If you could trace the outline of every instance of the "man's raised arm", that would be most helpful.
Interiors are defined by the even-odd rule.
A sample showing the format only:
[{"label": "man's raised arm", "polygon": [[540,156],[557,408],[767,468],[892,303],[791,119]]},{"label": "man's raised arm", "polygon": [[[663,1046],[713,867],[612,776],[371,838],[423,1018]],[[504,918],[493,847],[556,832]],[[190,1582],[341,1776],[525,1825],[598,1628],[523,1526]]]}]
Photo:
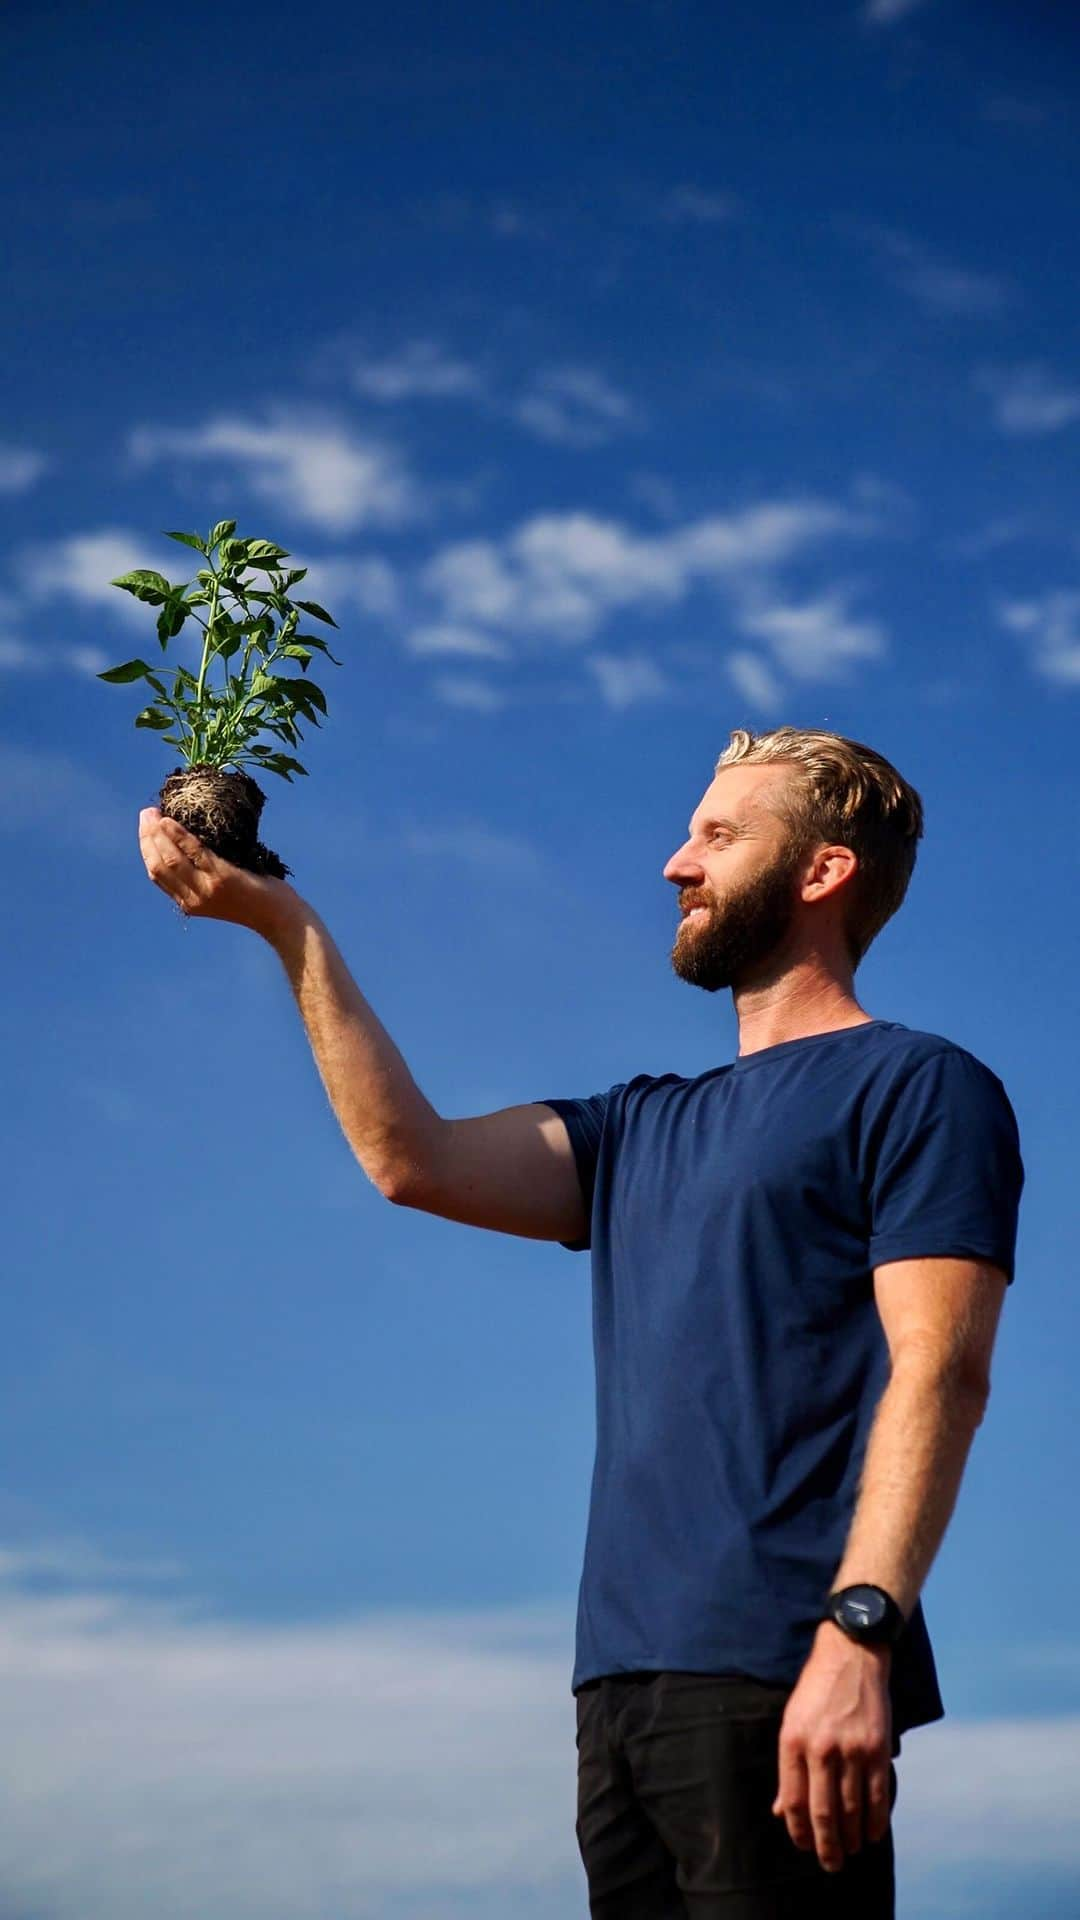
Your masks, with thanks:
[{"label": "man's raised arm", "polygon": [[474,1118],[450,1120],[441,1117],[422,1094],[400,1052],[357,987],[327,928],[312,907],[286,882],[246,872],[221,859],[178,824],[151,807],[140,814],[140,845],[149,877],[192,917],[218,918],[251,928],[271,944],[285,967],[327,1095],[352,1150],[374,1185],[390,1200],[465,1223],[532,1238],[573,1241],[585,1237],[588,1222],[566,1123],[550,1108],[537,1102]]}]

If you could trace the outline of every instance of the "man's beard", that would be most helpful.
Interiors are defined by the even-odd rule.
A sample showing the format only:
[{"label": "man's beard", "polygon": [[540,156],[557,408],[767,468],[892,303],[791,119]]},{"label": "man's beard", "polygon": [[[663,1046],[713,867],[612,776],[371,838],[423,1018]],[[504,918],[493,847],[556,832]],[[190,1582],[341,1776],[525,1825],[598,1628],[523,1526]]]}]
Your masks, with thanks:
[{"label": "man's beard", "polygon": [[682,979],[709,992],[766,983],[781,969],[777,965],[796,907],[794,881],[803,856],[786,851],[773,866],[719,901],[708,901],[708,918],[683,922],[670,956],[673,970]]}]

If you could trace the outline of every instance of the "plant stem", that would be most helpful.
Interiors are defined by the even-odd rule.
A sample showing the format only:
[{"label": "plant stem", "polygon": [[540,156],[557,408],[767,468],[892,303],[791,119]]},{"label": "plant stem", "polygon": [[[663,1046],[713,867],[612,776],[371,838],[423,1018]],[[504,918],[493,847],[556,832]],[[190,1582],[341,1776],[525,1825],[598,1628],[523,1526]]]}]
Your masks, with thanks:
[{"label": "plant stem", "polygon": [[215,570],[212,598],[205,635],[203,651],[195,699],[195,713],[192,723],[192,735],[193,759],[188,763],[193,765],[195,754],[200,750],[202,739],[202,730],[199,718],[214,623],[217,616],[217,607],[220,582],[220,577]]}]

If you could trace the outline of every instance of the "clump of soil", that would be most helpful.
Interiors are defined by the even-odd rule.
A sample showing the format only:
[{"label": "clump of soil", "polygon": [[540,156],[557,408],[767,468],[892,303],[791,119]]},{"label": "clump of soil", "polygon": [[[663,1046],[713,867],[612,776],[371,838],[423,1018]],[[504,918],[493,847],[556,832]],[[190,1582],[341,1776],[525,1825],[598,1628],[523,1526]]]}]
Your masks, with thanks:
[{"label": "clump of soil", "polygon": [[161,812],[179,822],[220,857],[248,872],[283,879],[293,871],[256,837],[265,795],[253,779],[240,769],[229,771],[203,763],[175,768],[161,786],[158,802]]}]

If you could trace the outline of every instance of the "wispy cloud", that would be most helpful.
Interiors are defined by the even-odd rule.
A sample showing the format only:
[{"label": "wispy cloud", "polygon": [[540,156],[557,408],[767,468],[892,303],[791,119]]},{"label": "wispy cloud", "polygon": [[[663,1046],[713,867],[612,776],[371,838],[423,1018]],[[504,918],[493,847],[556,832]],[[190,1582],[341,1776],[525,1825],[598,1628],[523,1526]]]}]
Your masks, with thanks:
[{"label": "wispy cloud", "polygon": [[997,615],[1002,625],[1022,637],[1028,648],[1032,668],[1041,677],[1061,685],[1080,685],[1080,590],[1053,590],[1029,600],[1004,601],[998,604]]},{"label": "wispy cloud", "polygon": [[538,437],[566,447],[592,447],[606,444],[615,434],[638,425],[641,419],[635,405],[600,373],[584,366],[553,367],[537,374],[512,411],[518,422]]},{"label": "wispy cloud", "polygon": [[865,0],[861,17],[869,24],[877,26],[886,26],[893,25],[927,5],[927,0]]},{"label": "wispy cloud", "polygon": [[443,618],[520,635],[547,635],[567,644],[591,639],[614,612],[633,607],[644,609],[675,606],[699,582],[731,582],[781,565],[831,537],[861,537],[872,529],[872,517],[843,505],[812,498],[762,503],[730,515],[715,515],[660,533],[641,535],[621,523],[582,512],[535,516],[500,542],[484,539],[453,543],[436,554],[422,571],[421,586],[440,603]]},{"label": "wispy cloud", "polygon": [[850,591],[839,587],[815,599],[794,600],[762,586],[753,586],[741,597],[734,619],[741,634],[768,642],[777,663],[793,678],[812,680],[842,679],[849,661],[882,658],[887,650],[884,630],[877,621],[854,618],[850,610]]},{"label": "wispy cloud", "polygon": [[573,1836],[573,1707],[568,1688],[569,1610],[531,1609],[486,1616],[389,1616],[286,1629],[221,1624],[190,1617],[184,1603],[133,1598],[104,1583],[45,1597],[4,1582],[0,1589],[0,1665],[5,1695],[3,1892],[7,1904],[68,1920],[193,1920],[208,1913],[243,1920],[294,1920],[297,1913],[333,1912],[346,1920],[371,1920],[415,1901],[431,1916],[463,1897],[534,1900],[541,1890],[565,1901],[580,1873]]},{"label": "wispy cloud", "polygon": [[28,836],[106,856],[131,855],[136,845],[131,809],[100,777],[61,751],[29,749],[0,739],[0,836],[12,836],[23,842]]},{"label": "wispy cloud", "polygon": [[1080,386],[1063,379],[1037,362],[1009,369],[984,367],[973,376],[976,386],[991,397],[996,424],[1004,433],[1016,436],[1039,436],[1055,433],[1080,419]]},{"label": "wispy cloud", "polygon": [[649,702],[668,696],[673,690],[668,679],[653,660],[642,654],[616,655],[603,653],[590,655],[584,663],[596,680],[605,703],[617,711],[643,701]]},{"label": "wispy cloud", "polygon": [[484,392],[487,384],[478,367],[452,355],[435,340],[421,339],[407,343],[395,352],[380,358],[356,356],[349,369],[350,383],[357,392],[387,405],[415,398],[436,399],[472,398]]},{"label": "wispy cloud", "polygon": [[386,441],[359,435],[348,423],[311,411],[279,410],[263,422],[235,414],[222,414],[191,430],[142,425],[131,432],[127,446],[136,469],[163,462],[233,463],[255,496],[321,529],[341,534],[366,526],[398,526],[416,517],[423,509],[422,494],[400,451]]},{"label": "wispy cloud", "polygon": [[[126,593],[111,584],[114,577],[142,568],[163,570],[166,558],[158,546],[152,548],[147,540],[124,529],[107,527],[91,533],[69,535],[54,541],[37,543],[14,553],[11,570],[25,595],[33,601],[65,596],[88,606],[106,607],[127,623],[145,630],[148,610]],[[173,551],[178,555],[182,550],[175,545]]]},{"label": "wispy cloud", "polygon": [[779,711],[783,700],[782,685],[767,663],[758,656],[744,650],[734,650],[726,655],[725,664],[728,674],[737,688],[752,705],[767,713]]},{"label": "wispy cloud", "polygon": [[658,210],[660,218],[672,224],[694,224],[715,225],[728,224],[740,213],[740,202],[734,194],[720,190],[709,190],[690,184],[675,186],[661,201]]},{"label": "wispy cloud", "polygon": [[502,875],[524,871],[535,874],[547,867],[547,859],[540,849],[519,836],[503,833],[476,822],[449,823],[441,821],[424,824],[410,823],[398,837],[407,851],[450,858],[490,873],[497,870]]},{"label": "wispy cloud", "polygon": [[313,357],[310,369],[313,378],[344,378],[356,393],[383,406],[456,401],[474,406],[489,418],[512,423],[532,436],[566,448],[592,448],[606,444],[614,437],[643,425],[641,409],[599,367],[580,364],[559,364],[539,367],[524,376],[486,368],[430,337],[413,340],[383,355],[374,355],[344,335],[328,341]]},{"label": "wispy cloud", "polygon": [[[342,1920],[495,1920],[509,1913],[552,1920],[583,1907],[586,1889],[575,1840],[574,1712],[569,1687],[573,1602],[470,1613],[390,1613],[287,1626],[221,1621],[185,1594],[129,1592],[105,1560],[21,1549],[0,1560],[0,1659],[7,1737],[0,1752],[0,1790],[4,1794],[3,1893],[7,1909],[72,1920],[181,1920],[295,1920],[295,1915],[332,1912]],[[947,1722],[905,1737],[895,1824],[898,1852],[925,1876],[960,1864],[1019,1874],[1042,1865],[1080,1872],[1073,1789],[1080,1761],[1080,1717]],[[443,849],[484,864],[507,860],[507,846],[455,829]],[[32,1566],[56,1564],[71,1577],[62,1591],[33,1591]]]},{"label": "wispy cloud", "polygon": [[504,641],[476,629],[450,623],[441,623],[414,628],[406,635],[406,645],[409,651],[418,655],[451,655],[503,659],[509,656],[510,650]]},{"label": "wispy cloud", "polygon": [[485,713],[498,711],[508,704],[508,694],[476,676],[461,675],[441,675],[432,682],[432,693],[440,703],[459,709]]},{"label": "wispy cloud", "polygon": [[943,258],[912,237],[887,227],[870,225],[859,229],[874,251],[882,272],[897,287],[928,312],[959,317],[981,317],[997,313],[1015,303],[1016,291],[1005,278],[968,268]]},{"label": "wispy cloud", "polygon": [[28,491],[41,477],[52,463],[46,456],[35,450],[19,447],[9,444],[0,444],[0,495],[14,496]]},{"label": "wispy cloud", "polygon": [[966,559],[978,559],[1030,534],[1031,522],[1023,516],[997,516],[968,534],[956,538],[951,544],[951,550]]},{"label": "wispy cloud", "polygon": [[[479,539],[453,543],[436,552],[419,574],[419,591],[438,607],[437,617],[416,629],[406,642],[414,651],[456,650],[479,653],[485,638],[496,640],[501,657],[543,649],[549,642],[567,648],[594,640],[618,614],[655,614],[675,607],[701,586],[719,589],[728,604],[730,623],[740,635],[763,642],[772,657],[772,670],[756,655],[740,651],[734,669],[743,691],[760,705],[772,706],[778,697],[778,671],[797,679],[844,680],[852,663],[883,657],[888,645],[881,623],[853,612],[854,589],[839,584],[811,593],[794,591],[781,581],[785,565],[836,539],[866,539],[880,524],[870,506],[806,498],[764,502],[728,515],[715,515],[659,532],[639,533],[621,522],[581,512],[533,516],[501,540]],[[669,677],[662,659],[639,648],[608,648],[588,654],[581,664],[606,704],[616,709],[676,696],[681,681]],[[494,710],[493,689],[468,682],[439,697]]]},{"label": "wispy cloud", "polygon": [[401,589],[397,574],[391,564],[382,556],[369,555],[351,558],[338,556],[316,557],[301,563],[307,565],[307,577],[299,589],[305,598],[312,597],[336,618],[351,608],[383,620],[393,619],[401,609]]}]

